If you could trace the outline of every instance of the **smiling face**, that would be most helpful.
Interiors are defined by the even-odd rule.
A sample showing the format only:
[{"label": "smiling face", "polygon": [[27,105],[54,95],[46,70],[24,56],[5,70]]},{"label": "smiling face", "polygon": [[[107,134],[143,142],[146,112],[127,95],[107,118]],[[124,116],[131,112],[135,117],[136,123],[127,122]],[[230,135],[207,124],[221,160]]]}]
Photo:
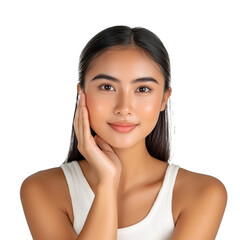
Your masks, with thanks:
[{"label": "smiling face", "polygon": [[[133,146],[141,141],[145,141],[146,136],[154,129],[158,119],[160,111],[164,110],[169,96],[171,92],[164,92],[164,78],[157,64],[140,49],[136,47],[113,47],[103,53],[93,61],[85,77],[85,85],[86,103],[89,113],[89,118],[90,124],[93,130],[110,145],[115,148],[127,148]],[[137,124],[133,130],[124,133],[113,129],[109,123],[117,122],[126,121],[132,123]]]}]

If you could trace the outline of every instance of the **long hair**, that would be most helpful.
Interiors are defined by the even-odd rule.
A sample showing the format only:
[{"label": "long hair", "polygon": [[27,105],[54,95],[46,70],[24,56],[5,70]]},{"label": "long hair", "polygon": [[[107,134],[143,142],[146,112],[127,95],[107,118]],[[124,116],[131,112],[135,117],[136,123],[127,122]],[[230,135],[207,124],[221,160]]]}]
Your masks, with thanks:
[{"label": "long hair", "polygon": [[[140,48],[153,60],[157,63],[165,79],[164,91],[168,90],[170,86],[170,62],[168,53],[160,39],[153,33],[145,28],[139,27],[131,28],[127,26],[113,26],[101,31],[90,40],[85,47],[80,55],[79,68],[79,83],[81,88],[84,89],[85,83],[85,76],[94,59],[109,48],[116,46],[129,46],[134,45]],[[168,162],[170,156],[170,152],[168,108],[166,106],[164,111],[161,111],[156,125],[150,134],[145,138],[147,149],[150,155],[164,162]],[[79,152],[77,146],[78,144],[74,129],[74,125],[72,123],[72,131],[69,151],[65,163],[75,161],[83,160],[84,156]],[[77,106],[78,92],[77,94],[73,122],[75,117]],[[92,136],[97,135],[90,126]]]}]

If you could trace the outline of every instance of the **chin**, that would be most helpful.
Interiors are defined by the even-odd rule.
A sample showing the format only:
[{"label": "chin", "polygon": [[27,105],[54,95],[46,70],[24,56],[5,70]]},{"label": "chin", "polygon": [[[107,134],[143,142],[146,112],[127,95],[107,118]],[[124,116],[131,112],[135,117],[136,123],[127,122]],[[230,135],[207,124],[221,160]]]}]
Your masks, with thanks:
[{"label": "chin", "polygon": [[137,139],[133,139],[130,137],[126,137],[125,135],[125,139],[120,137],[110,136],[112,137],[102,136],[103,139],[112,147],[118,149],[122,149],[131,147],[135,145],[138,141],[135,140]]},{"label": "chin", "polygon": [[118,149],[123,149],[130,148],[143,141],[145,145],[145,139],[149,134],[152,130],[152,128],[150,128],[144,129],[144,133],[142,127],[139,126],[131,132],[125,133],[120,133],[113,131],[115,130],[109,129],[112,127],[96,126],[91,126],[95,133],[106,142],[113,148]]},{"label": "chin", "polygon": [[118,143],[109,143],[111,142],[108,143],[112,148],[117,149],[125,149],[133,147],[135,145],[137,144],[135,143],[136,144],[132,143],[122,143],[124,142]]},{"label": "chin", "polygon": [[139,137],[133,135],[131,136],[127,134],[125,136],[124,134],[119,136],[113,134],[110,136],[105,135],[107,134],[99,134],[99,138],[100,137],[105,141],[114,149],[125,149],[134,147],[135,145],[140,143],[140,142],[144,141],[144,145],[145,143],[145,138],[143,135],[142,137],[138,136]]}]

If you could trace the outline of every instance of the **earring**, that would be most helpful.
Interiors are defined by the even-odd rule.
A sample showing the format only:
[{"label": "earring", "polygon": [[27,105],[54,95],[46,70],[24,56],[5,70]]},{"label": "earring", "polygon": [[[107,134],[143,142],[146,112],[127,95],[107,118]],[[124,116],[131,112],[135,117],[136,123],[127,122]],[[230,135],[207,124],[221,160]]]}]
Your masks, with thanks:
[{"label": "earring", "polygon": [[78,94],[77,99],[77,105],[79,103],[80,99],[80,94]]}]

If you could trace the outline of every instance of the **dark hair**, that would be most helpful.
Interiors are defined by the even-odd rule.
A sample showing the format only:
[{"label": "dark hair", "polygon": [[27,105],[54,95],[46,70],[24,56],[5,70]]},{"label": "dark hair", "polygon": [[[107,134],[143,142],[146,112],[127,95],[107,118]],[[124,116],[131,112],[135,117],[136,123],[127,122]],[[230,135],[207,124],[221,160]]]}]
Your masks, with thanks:
[{"label": "dark hair", "polygon": [[[93,60],[103,52],[111,47],[118,46],[129,46],[133,45],[140,48],[152,59],[157,63],[164,77],[165,81],[164,91],[168,90],[170,86],[170,63],[168,53],[160,39],[153,33],[145,28],[139,27],[132,28],[125,26],[113,26],[100,32],[91,39],[87,44],[80,55],[79,70],[79,83],[81,88],[84,89],[85,79],[86,74]],[[168,162],[170,155],[169,128],[167,105],[165,110],[160,112],[158,120],[156,125],[152,132],[146,137],[146,146],[150,155],[165,162]],[[78,144],[74,129],[74,125],[72,123],[72,132],[69,152],[65,162],[78,161],[84,159],[84,157],[78,150],[77,146]],[[73,120],[74,121],[77,105],[78,93],[77,93],[75,110]],[[95,136],[96,134],[91,127],[91,135]]]}]

